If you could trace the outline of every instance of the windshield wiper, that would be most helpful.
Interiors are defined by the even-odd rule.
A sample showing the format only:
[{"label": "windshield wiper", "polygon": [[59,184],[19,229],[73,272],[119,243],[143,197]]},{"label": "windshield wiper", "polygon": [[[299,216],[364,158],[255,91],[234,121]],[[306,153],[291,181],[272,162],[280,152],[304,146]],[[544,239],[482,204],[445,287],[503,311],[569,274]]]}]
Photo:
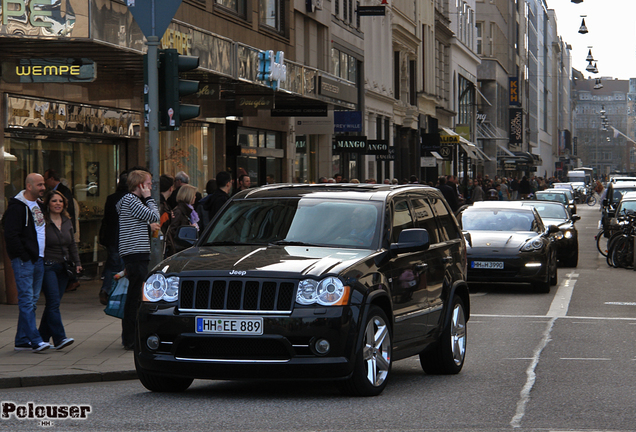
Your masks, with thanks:
[{"label": "windshield wiper", "polygon": [[299,241],[292,241],[281,240],[273,242],[274,245],[280,245],[299,246],[316,246],[318,245],[303,242]]},{"label": "windshield wiper", "polygon": [[243,245],[246,243],[240,243],[232,241],[215,241],[217,242],[213,242],[205,243],[204,246],[216,246],[235,245]]}]

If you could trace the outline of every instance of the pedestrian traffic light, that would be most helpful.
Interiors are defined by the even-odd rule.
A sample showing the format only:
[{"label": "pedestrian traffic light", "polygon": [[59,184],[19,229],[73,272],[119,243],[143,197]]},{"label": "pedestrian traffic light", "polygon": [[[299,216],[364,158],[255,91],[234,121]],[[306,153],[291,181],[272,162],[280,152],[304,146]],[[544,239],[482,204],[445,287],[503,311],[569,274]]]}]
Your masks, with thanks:
[{"label": "pedestrian traffic light", "polygon": [[173,49],[165,49],[159,51],[159,75],[158,79],[159,87],[159,130],[174,130],[178,129],[183,121],[200,116],[200,105],[180,104],[180,97],[192,94],[197,92],[199,87],[199,81],[180,79],[179,73],[197,69],[199,65],[199,58],[195,56],[191,56],[179,55],[177,50]]}]

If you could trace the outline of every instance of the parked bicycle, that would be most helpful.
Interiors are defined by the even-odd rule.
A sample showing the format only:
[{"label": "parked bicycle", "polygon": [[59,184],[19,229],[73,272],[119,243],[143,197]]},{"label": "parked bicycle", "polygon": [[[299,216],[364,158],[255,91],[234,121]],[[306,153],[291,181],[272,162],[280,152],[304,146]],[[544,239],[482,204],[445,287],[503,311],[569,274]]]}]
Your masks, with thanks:
[{"label": "parked bicycle", "polygon": [[636,235],[636,214],[632,212],[626,212],[617,216],[618,226],[618,230],[611,235],[607,241],[607,252],[606,261],[611,267],[633,269],[634,261],[634,239]]}]

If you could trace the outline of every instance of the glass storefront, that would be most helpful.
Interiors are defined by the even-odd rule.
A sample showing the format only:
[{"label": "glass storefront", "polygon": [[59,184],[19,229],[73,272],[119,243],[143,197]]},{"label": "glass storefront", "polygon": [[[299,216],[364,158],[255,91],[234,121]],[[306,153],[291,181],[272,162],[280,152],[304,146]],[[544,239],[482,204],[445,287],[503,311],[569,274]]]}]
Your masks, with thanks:
[{"label": "glass storefront", "polygon": [[4,141],[5,153],[5,208],[9,199],[25,188],[25,176],[32,172],[44,173],[47,169],[54,169],[73,193],[79,209],[77,214],[79,223],[79,250],[81,259],[84,264],[105,260],[105,255],[98,243],[98,236],[104,212],[104,206],[107,196],[115,191],[118,173],[120,172],[120,145],[124,142],[117,140],[96,140],[40,139],[33,137],[6,136]]},{"label": "glass storefront", "polygon": [[[238,148],[235,163],[235,169],[232,168],[231,158],[228,158],[228,168],[234,181],[238,176],[246,174],[250,176],[251,183],[251,187],[255,187],[273,183],[278,183],[282,181],[283,177],[282,165],[284,155],[283,144],[283,134],[279,132],[238,127],[236,137],[236,143],[229,143]],[[228,154],[233,153],[229,150]]]},{"label": "glass storefront", "polygon": [[176,131],[169,131],[160,133],[160,173],[173,176],[180,171],[186,172],[190,177],[190,184],[196,187],[201,193],[205,192],[205,185],[210,178],[214,178],[215,174],[209,172],[210,167],[215,167],[213,145],[214,147],[214,136],[213,129],[195,123],[191,124],[186,123]]}]

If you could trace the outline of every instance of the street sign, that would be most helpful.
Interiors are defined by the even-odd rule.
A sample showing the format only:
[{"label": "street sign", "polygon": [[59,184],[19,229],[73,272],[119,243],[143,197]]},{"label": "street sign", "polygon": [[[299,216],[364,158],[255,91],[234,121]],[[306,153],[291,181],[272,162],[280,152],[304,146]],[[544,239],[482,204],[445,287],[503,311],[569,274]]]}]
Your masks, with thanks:
[{"label": "street sign", "polygon": [[452,160],[453,151],[454,147],[453,145],[446,145],[442,144],[440,148],[440,154],[444,159],[448,160]]},{"label": "street sign", "polygon": [[160,38],[163,36],[176,12],[181,4],[182,0],[126,0],[127,5],[135,20],[146,38],[150,36],[156,36]]},{"label": "street sign", "polygon": [[459,144],[460,142],[460,136],[458,135],[442,135],[441,134],[440,139],[441,144]]},{"label": "street sign", "polygon": [[358,6],[357,10],[358,16],[385,16],[386,12],[386,6],[382,5],[383,6]]}]

